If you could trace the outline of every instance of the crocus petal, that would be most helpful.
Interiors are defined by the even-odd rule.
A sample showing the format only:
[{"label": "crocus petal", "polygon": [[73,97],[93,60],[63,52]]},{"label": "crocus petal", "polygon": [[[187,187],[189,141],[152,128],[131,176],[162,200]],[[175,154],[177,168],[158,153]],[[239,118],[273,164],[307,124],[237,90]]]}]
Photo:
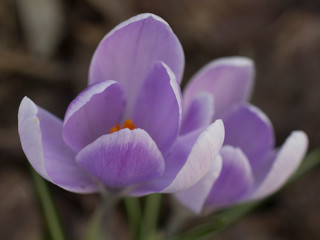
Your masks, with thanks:
[{"label": "crocus petal", "polygon": [[163,157],[156,144],[145,130],[139,129],[130,130],[128,129],[122,129],[122,130],[102,136],[92,143],[87,146],[78,153],[76,157],[77,162],[85,169],[111,189],[119,189],[153,179],[159,176],[163,173],[165,165]]},{"label": "crocus petal", "polygon": [[62,138],[62,121],[57,118],[43,109],[35,105],[29,98],[25,97],[22,101],[19,109],[18,118],[18,129],[22,147],[30,163],[37,172],[46,179],[67,190],[80,193],[86,193],[95,192],[97,188],[93,181],[89,178],[85,172],[78,167],[75,161],[75,155],[73,151],[66,146]]},{"label": "crocus petal", "polygon": [[180,87],[172,71],[162,62],[157,62],[146,78],[138,95],[133,112],[132,118],[135,125],[147,131],[156,143],[164,155],[169,150],[176,139],[179,133],[181,121],[182,104]]},{"label": "crocus petal", "polygon": [[194,140],[194,134],[192,133],[178,139],[172,150],[172,154],[166,160],[166,164],[167,170],[162,178],[169,181],[171,183],[161,192],[168,193],[175,192],[184,190],[194,185],[207,174],[214,162],[222,146],[224,139],[224,128],[222,120],[217,120],[199,135],[200,136]]},{"label": "crocus petal", "polygon": [[225,206],[236,203],[242,199],[249,191],[251,191],[254,183],[254,179],[249,162],[247,158],[241,150],[241,149],[230,146],[224,146],[220,152],[222,159],[222,170],[217,180],[214,184],[209,194],[205,204],[210,208],[217,208]]},{"label": "crocus petal", "polygon": [[213,116],[214,112],[213,99],[212,95],[207,93],[200,93],[195,97],[189,105],[185,112],[183,119],[181,128],[180,133],[181,135],[186,134],[197,129],[202,128],[207,126],[211,123]]},{"label": "crocus petal", "polygon": [[264,164],[263,161],[267,155],[272,149],[274,145],[274,136],[273,129],[271,123],[265,114],[257,108],[253,106],[249,105],[244,105],[231,112],[228,116],[224,121],[226,134],[225,142],[224,144],[233,146],[238,147],[243,151],[248,158],[255,175],[256,175],[256,169],[260,168],[260,166]]},{"label": "crocus petal", "polygon": [[165,157],[165,170],[163,175],[134,189],[130,194],[132,196],[140,196],[156,192],[171,193],[188,189],[195,184],[207,174],[214,162],[223,143],[224,137],[224,128],[221,120],[217,120],[203,131],[201,129],[192,132],[183,136],[179,137],[172,148],[170,153],[166,159]]},{"label": "crocus petal", "polygon": [[220,156],[218,154],[217,158],[208,173],[197,183],[191,187],[183,191],[178,192],[173,195],[178,199],[179,202],[190,209],[196,213],[200,213],[202,210],[204,204],[211,190],[214,183],[218,177],[221,171],[222,167],[222,161]]},{"label": "crocus petal", "polygon": [[169,156],[165,158],[165,170],[163,175],[156,179],[147,183],[143,184],[136,188],[131,192],[131,196],[141,196],[146,195],[151,193],[160,192],[164,189],[169,186],[174,179],[185,163],[192,148],[195,143],[203,130],[199,129],[198,131],[194,131],[191,133],[178,138],[174,144],[170,152]]},{"label": "crocus petal", "polygon": [[184,92],[184,103],[187,107],[191,103],[196,94],[203,92],[208,92],[213,95],[215,103],[215,119],[223,117],[226,112],[232,109],[240,103],[247,101],[251,94],[254,78],[254,63],[250,59],[243,57],[229,57],[227,58],[223,58],[213,61],[202,68],[191,80]]},{"label": "crocus petal", "polygon": [[119,83],[112,81],[102,81],[92,85],[81,92],[70,104],[66,112],[63,130],[63,137],[65,141],[73,150],[77,152],[90,143],[102,135],[109,133],[110,129],[116,125],[120,121],[125,105],[125,99],[124,92]]},{"label": "crocus petal", "polygon": [[267,196],[273,193],[283,186],[283,185],[296,170],[297,169],[306,153],[308,145],[308,137],[304,132],[300,131],[294,131],[286,140],[282,147],[278,151],[276,154],[272,154],[273,159],[269,159],[269,166],[265,166],[266,173],[264,178],[256,188],[256,189],[253,193],[249,198],[251,200],[256,200]]},{"label": "crocus petal", "polygon": [[131,109],[131,104],[135,96],[147,74],[153,66],[155,61],[162,61],[166,63],[174,73],[179,82],[182,77],[184,66],[184,55],[183,50],[179,41],[168,24],[161,18],[152,14],[147,13],[135,16],[117,26],[108,34],[104,38],[99,45],[92,59],[89,75],[89,84],[106,79],[113,79],[119,81],[124,87],[127,95],[128,103],[127,109]]}]

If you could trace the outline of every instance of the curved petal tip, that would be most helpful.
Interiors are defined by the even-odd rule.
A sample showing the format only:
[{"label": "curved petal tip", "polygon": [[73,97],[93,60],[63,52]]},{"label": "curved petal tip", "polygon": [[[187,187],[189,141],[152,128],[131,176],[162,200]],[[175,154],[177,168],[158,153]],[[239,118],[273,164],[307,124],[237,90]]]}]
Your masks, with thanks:
[{"label": "curved petal tip", "polygon": [[308,138],[305,132],[301,131],[292,132],[283,145],[274,156],[271,167],[265,177],[257,187],[253,194],[249,198],[252,200],[256,200],[262,198],[271,194],[275,192],[285,184],[285,183],[296,170],[299,166],[305,155],[308,147]]},{"label": "curved petal tip", "polygon": [[21,102],[18,112],[18,130],[22,148],[27,158],[32,166],[41,176],[50,181],[51,181],[46,171],[43,156],[42,143],[40,125],[39,118],[37,117],[38,111],[37,107],[31,99],[25,96]]}]

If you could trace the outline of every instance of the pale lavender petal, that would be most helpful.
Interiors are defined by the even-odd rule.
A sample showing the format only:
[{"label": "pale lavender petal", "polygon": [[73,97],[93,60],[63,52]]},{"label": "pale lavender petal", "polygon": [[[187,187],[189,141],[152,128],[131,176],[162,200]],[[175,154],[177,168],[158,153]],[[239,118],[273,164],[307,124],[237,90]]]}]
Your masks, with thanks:
[{"label": "pale lavender petal", "polygon": [[[166,160],[166,164],[167,170],[162,178],[163,178],[171,183],[161,192],[167,193],[181,191],[187,189],[195,184],[206,175],[213,164],[222,146],[224,139],[224,128],[222,120],[217,120],[206,129],[205,129],[195,141],[187,136],[181,138],[181,140],[176,143],[171,155]],[[190,135],[195,135],[191,133]]]},{"label": "pale lavender petal", "polygon": [[208,173],[197,183],[191,187],[183,191],[178,192],[173,195],[178,199],[179,202],[196,213],[201,213],[204,204],[211,190],[214,183],[219,176],[220,173],[222,168],[222,160],[220,156],[218,154],[217,158]]},{"label": "pale lavender petal", "polygon": [[185,113],[183,117],[182,124],[180,132],[181,135],[186,134],[197,129],[205,127],[209,125],[212,121],[213,116],[214,112],[214,107],[213,98],[211,94],[207,93],[201,93],[194,97],[194,98],[185,111]]},{"label": "pale lavender petal", "polygon": [[163,175],[156,179],[145,184],[141,185],[134,189],[131,193],[132,196],[141,196],[156,192],[159,192],[169,186],[170,184],[181,169],[185,163],[189,155],[194,144],[197,140],[203,130],[199,129],[200,130],[194,131],[191,133],[178,138],[174,144],[169,155],[165,160],[165,170]]},{"label": "pale lavender petal", "polygon": [[78,167],[75,161],[75,154],[64,142],[62,138],[62,121],[43,109],[35,105],[29,98],[25,97],[22,101],[19,109],[18,118],[18,127],[20,139],[23,150],[34,169],[43,177],[61,187],[69,191],[81,193],[89,193],[97,191],[97,187],[92,180],[88,177],[86,173]]},{"label": "pale lavender petal", "polygon": [[121,119],[125,105],[125,97],[124,92],[120,84],[114,81],[101,81],[90,86],[81,92],[70,104],[66,112],[63,129],[63,137],[65,141],[73,150],[77,152],[90,143],[102,135],[109,133],[112,127],[114,127]]},{"label": "pale lavender petal", "polygon": [[215,208],[215,209],[239,202],[242,198],[253,189],[254,179],[249,162],[247,158],[244,154],[239,148],[235,148],[231,146],[224,146],[220,152],[222,159],[222,170],[219,177],[214,184],[212,189],[207,198],[205,205],[211,208]]},{"label": "pale lavender petal", "polygon": [[21,143],[23,150],[29,161],[33,167],[41,176],[50,181],[51,180],[46,171],[45,166],[43,155],[41,131],[40,128],[39,119],[37,116],[39,107],[37,107],[28,97],[24,97],[20,105],[18,115],[18,127],[19,135]]},{"label": "pale lavender petal", "polygon": [[213,61],[202,68],[191,80],[184,92],[184,103],[187,107],[191,103],[196,95],[201,92],[208,92],[213,95],[215,106],[215,119],[221,118],[229,111],[239,104],[248,100],[251,94],[254,78],[254,63],[250,59],[243,57],[230,57],[226,58],[223,58]]},{"label": "pale lavender petal", "polygon": [[265,166],[266,173],[264,178],[258,185],[253,193],[249,198],[249,200],[255,200],[260,199],[269,195],[273,193],[283,186],[283,185],[297,169],[304,157],[306,153],[308,145],[308,137],[304,132],[300,131],[294,131],[286,140],[282,147],[280,148],[276,154],[272,154],[273,159],[269,159],[269,164]]},{"label": "pale lavender petal", "polygon": [[172,71],[162,62],[157,62],[146,78],[138,95],[132,115],[133,122],[138,127],[146,130],[156,143],[163,154],[165,155],[172,146],[179,133],[181,121],[182,104],[180,87]]},{"label": "pale lavender petal", "polygon": [[87,146],[78,153],[76,157],[77,162],[85,169],[108,187],[112,189],[120,189],[150,180],[162,175],[165,167],[163,157],[156,144],[148,134],[148,133],[141,129],[137,129],[131,130],[127,129],[123,129],[116,132],[102,136],[92,143]]},{"label": "pale lavender petal", "polygon": [[169,156],[165,160],[165,170],[163,175],[154,180],[142,185],[135,189],[131,193],[132,196],[140,196],[156,192],[171,193],[181,191],[191,187],[207,174],[209,170],[214,163],[219,151],[222,146],[224,138],[224,128],[221,120],[218,120],[204,130],[198,130],[182,136],[178,138],[173,147]]},{"label": "pale lavender petal", "polygon": [[260,166],[264,164],[263,161],[272,149],[274,145],[274,136],[273,129],[271,123],[265,114],[257,108],[253,106],[249,105],[243,105],[231,112],[228,116],[224,121],[226,135],[224,144],[233,146],[238,147],[242,150],[249,160],[254,173],[256,176],[256,169],[260,169]]},{"label": "pale lavender petal", "polygon": [[174,73],[179,82],[182,77],[184,66],[184,54],[180,42],[168,24],[161,18],[152,14],[147,13],[135,16],[115,27],[101,42],[96,50],[91,63],[89,75],[89,83],[91,84],[101,80],[112,79],[120,82],[124,87],[127,95],[128,103],[127,109],[131,109],[131,105],[136,95],[139,90],[144,79],[153,66],[155,61],[162,61],[166,63]]}]

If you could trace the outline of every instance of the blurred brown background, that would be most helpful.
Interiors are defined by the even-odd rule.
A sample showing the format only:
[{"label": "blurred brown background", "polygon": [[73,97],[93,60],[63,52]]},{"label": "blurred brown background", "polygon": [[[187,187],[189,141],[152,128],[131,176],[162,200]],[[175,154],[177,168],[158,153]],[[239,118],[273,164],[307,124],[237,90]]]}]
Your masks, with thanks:
[{"label": "blurred brown background", "polygon": [[[320,145],[319,131],[320,107],[320,1],[316,0],[168,0],[149,1],[145,0],[0,0],[0,183],[0,239],[24,240],[41,239],[44,227],[43,219],[30,174],[28,163],[21,149],[17,132],[17,113],[20,100],[26,95],[33,99],[36,103],[62,118],[69,102],[87,84],[87,73],[91,57],[98,43],[109,30],[122,21],[140,12],[151,12],[159,15],[169,23],[179,38],[184,48],[186,59],[184,82],[203,65],[213,59],[224,56],[239,55],[249,56],[256,61],[257,74],[253,102],[266,112],[272,121],[277,134],[277,142],[279,146],[292,130],[301,129],[308,133],[310,140],[309,152]],[[268,206],[246,217],[216,238],[220,240],[235,239],[269,240],[286,239],[320,239],[320,169],[319,166],[279,194]],[[83,229],[97,201],[97,197],[72,194],[50,185],[69,239],[80,239]]]}]

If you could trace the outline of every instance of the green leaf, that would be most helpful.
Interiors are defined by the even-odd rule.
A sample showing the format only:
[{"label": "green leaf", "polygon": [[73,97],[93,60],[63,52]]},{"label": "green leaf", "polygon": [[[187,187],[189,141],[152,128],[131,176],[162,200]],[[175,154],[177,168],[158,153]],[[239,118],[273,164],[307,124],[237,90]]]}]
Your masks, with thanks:
[{"label": "green leaf", "polygon": [[89,222],[83,239],[86,240],[101,240],[103,239],[101,235],[101,227],[102,211],[100,211],[100,207],[95,211],[91,217]]},{"label": "green leaf", "polygon": [[290,179],[287,184],[289,184],[296,180],[307,172],[312,169],[320,163],[320,148],[313,150],[312,152],[307,155],[296,172]]},{"label": "green leaf", "polygon": [[147,195],[146,199],[143,218],[142,219],[140,232],[139,237],[138,239],[142,240],[151,239],[155,239],[155,234],[156,234],[158,218],[160,207],[161,200],[161,196],[162,195],[158,194]]},{"label": "green leaf", "polygon": [[134,197],[128,197],[124,199],[124,203],[126,208],[128,217],[128,221],[131,232],[133,239],[136,239],[138,235],[140,225],[141,221],[141,208],[140,203],[138,198]]},{"label": "green leaf", "polygon": [[66,238],[63,231],[61,223],[59,219],[57,211],[47,185],[46,181],[40,176],[32,169],[31,170],[33,179],[36,191],[38,195],[39,199],[43,212],[44,217],[47,225],[48,231],[52,240],[65,240]]},{"label": "green leaf", "polygon": [[169,239],[172,240],[185,240],[202,239],[216,234],[247,214],[248,213],[259,206],[261,202],[251,203],[243,204],[230,208],[219,213],[204,219],[203,223],[185,232],[179,234]]},{"label": "green leaf", "polygon": [[[202,239],[206,239],[215,235],[235,222],[246,215],[262,205],[273,197],[274,195],[270,197],[259,201],[242,204],[232,207],[214,215],[207,218],[200,224],[185,232],[179,234],[167,239],[172,240],[183,240]],[[310,170],[320,163],[320,148],[319,148],[308,154],[304,160],[302,161],[301,165],[294,175],[290,179],[285,186],[286,186],[296,180]]]}]

